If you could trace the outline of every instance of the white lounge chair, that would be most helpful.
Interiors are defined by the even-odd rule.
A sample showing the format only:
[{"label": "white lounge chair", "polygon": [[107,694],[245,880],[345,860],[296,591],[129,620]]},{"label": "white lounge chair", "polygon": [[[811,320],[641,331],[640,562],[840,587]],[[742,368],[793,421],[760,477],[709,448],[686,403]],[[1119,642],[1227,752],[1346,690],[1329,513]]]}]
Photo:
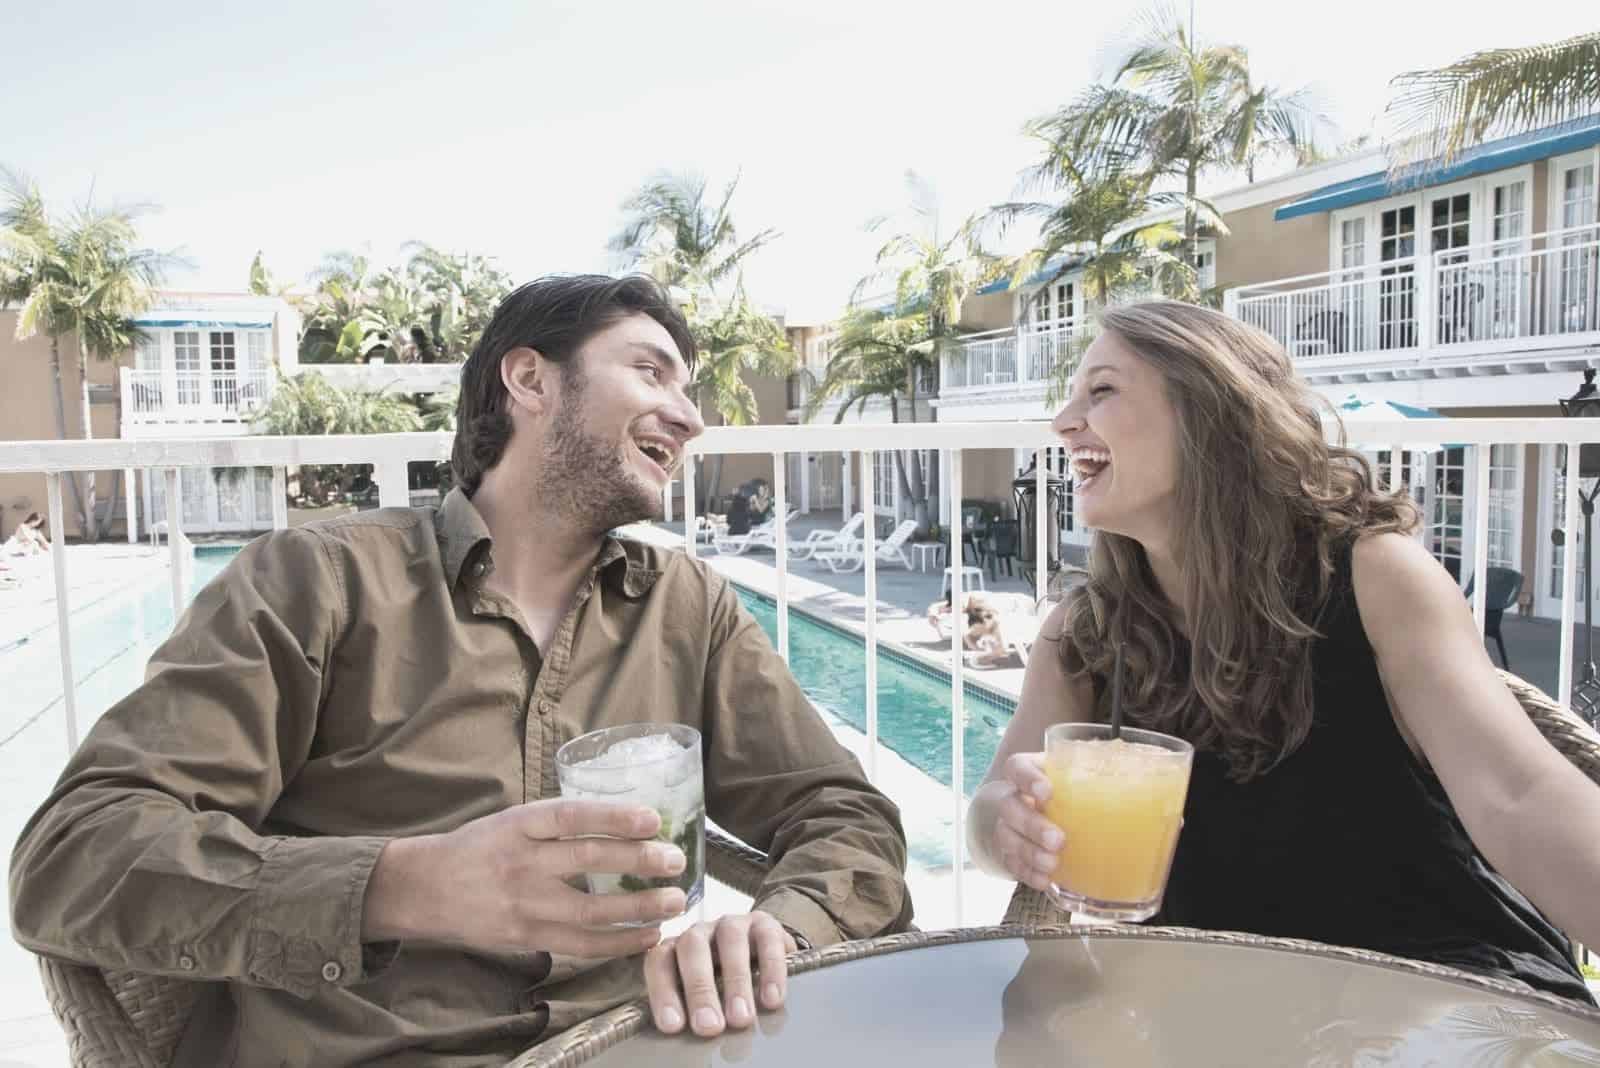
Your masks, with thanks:
[{"label": "white lounge chair", "polygon": [[[740,555],[752,547],[764,547],[776,550],[777,536],[776,517],[751,528],[746,534],[736,535],[719,534],[713,538],[713,544],[719,553],[727,555]],[[798,508],[789,510],[786,519],[790,522],[801,513]]]},{"label": "white lounge chair", "polygon": [[[901,522],[889,536],[876,546],[875,555],[879,563],[898,563],[907,570],[913,570],[913,565],[906,550],[906,545],[918,527],[914,520],[906,520]],[[816,553],[812,559],[822,560],[834,573],[850,573],[862,570],[865,565],[865,541],[851,538],[848,542],[828,551]]]},{"label": "white lounge chair", "polygon": [[789,552],[792,558],[802,560],[813,558],[816,553],[830,551],[841,547],[853,539],[858,539],[865,522],[865,514],[857,511],[838,531],[818,530],[811,531],[805,540],[789,546]]}]

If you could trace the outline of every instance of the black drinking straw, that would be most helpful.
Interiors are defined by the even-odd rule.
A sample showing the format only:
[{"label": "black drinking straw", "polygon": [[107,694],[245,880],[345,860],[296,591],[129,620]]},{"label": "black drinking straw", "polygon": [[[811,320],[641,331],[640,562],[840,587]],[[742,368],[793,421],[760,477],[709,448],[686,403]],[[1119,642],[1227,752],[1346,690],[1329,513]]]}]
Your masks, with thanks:
[{"label": "black drinking straw", "polygon": [[1115,647],[1112,687],[1111,719],[1110,726],[1112,739],[1120,739],[1122,719],[1123,644],[1119,641]]}]

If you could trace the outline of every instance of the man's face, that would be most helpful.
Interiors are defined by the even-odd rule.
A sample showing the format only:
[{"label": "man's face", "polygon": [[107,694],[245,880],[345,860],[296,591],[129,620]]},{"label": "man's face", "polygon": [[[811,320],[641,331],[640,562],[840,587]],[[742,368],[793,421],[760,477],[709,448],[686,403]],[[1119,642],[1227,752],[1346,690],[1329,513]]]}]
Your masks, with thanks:
[{"label": "man's face", "polygon": [[690,373],[667,330],[647,315],[637,314],[612,324],[589,339],[559,370],[560,395],[546,441],[543,474],[538,489],[540,505],[559,509],[596,533],[662,514],[662,491],[680,468],[685,445],[704,430],[703,420],[686,394]]}]

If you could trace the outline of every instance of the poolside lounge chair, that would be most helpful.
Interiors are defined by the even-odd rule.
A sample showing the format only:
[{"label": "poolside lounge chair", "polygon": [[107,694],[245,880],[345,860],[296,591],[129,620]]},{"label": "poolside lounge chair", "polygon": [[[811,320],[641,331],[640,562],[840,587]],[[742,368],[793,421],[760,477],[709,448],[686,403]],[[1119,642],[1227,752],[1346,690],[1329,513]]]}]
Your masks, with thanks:
[{"label": "poolside lounge chair", "polygon": [[819,530],[812,530],[805,540],[789,546],[789,553],[792,558],[799,560],[812,558],[816,553],[830,551],[841,547],[854,539],[858,539],[865,520],[865,513],[857,512],[837,531]]},{"label": "poolside lounge chair", "polygon": [[[757,547],[776,549],[777,538],[776,517],[752,528],[746,534],[732,535],[723,534],[713,537],[713,545],[719,553],[726,555],[741,555],[750,548]],[[798,508],[789,510],[786,521],[791,521],[801,513]]]},{"label": "poolside lounge chair", "polygon": [[[901,522],[887,538],[876,546],[875,557],[881,563],[898,563],[908,571],[914,569],[905,546],[918,527],[915,520],[906,520]],[[851,539],[831,550],[816,553],[812,558],[821,561],[836,573],[850,573],[862,570],[865,565],[865,551],[864,540]]]}]

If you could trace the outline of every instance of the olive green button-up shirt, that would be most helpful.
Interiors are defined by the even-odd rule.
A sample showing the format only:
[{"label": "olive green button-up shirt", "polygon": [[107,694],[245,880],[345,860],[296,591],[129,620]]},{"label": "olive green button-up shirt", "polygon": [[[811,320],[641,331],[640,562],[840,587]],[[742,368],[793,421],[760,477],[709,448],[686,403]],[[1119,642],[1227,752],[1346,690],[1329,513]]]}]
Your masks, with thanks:
[{"label": "olive green button-up shirt", "polygon": [[494,550],[478,510],[457,490],[437,509],[378,510],[268,535],[251,543],[197,598],[150,662],[145,682],[100,719],[20,838],[11,862],[12,924],[19,942],[35,952],[89,964],[210,982],[179,1050],[179,1066],[489,1066],[580,1020],[643,992],[639,960],[573,961],[521,945],[490,955],[425,944],[363,945],[360,937],[366,880],[390,838],[440,832],[516,804],[559,795],[553,755],[564,741],[598,727],[637,721],[684,722],[702,731],[708,817],[772,857],[755,904],[816,945],[903,929],[911,917],[900,816],[816,714],[759,626],[724,579],[680,553],[610,538],[547,651],[538,650],[510,602],[484,587]]}]

